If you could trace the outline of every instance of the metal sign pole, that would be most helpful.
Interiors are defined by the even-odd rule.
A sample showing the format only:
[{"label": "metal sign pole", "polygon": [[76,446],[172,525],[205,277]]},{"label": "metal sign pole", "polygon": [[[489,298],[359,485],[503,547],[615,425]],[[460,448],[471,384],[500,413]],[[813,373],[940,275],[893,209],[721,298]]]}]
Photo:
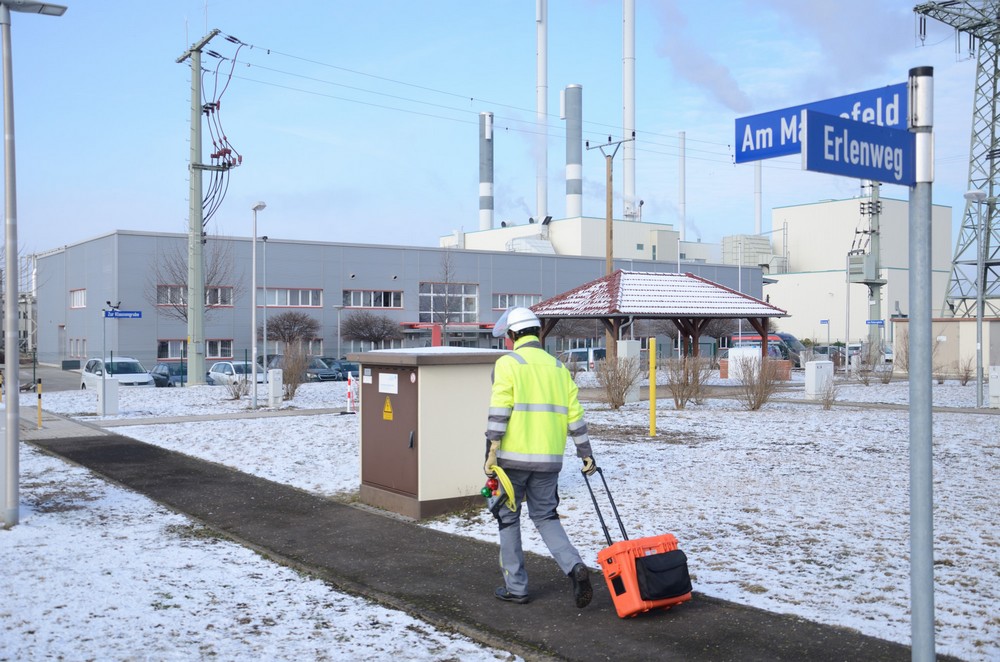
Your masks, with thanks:
[{"label": "metal sign pole", "polygon": [[911,655],[914,662],[932,662],[935,658],[934,591],[933,576],[932,376],[931,261],[931,216],[933,169],[933,67],[918,67],[909,70],[909,105],[908,129],[915,134],[915,183],[910,189],[909,212],[909,297],[911,313],[909,341],[910,536],[911,610]]}]

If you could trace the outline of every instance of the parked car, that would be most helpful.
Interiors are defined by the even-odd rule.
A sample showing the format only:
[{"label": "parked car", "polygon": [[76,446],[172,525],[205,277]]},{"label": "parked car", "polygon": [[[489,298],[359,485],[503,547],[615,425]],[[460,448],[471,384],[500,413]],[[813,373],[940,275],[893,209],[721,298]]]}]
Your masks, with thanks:
[{"label": "parked car", "polygon": [[803,367],[802,356],[807,350],[797,337],[790,333],[780,331],[775,333],[785,344],[788,348],[789,352],[788,360],[792,360],[794,367]]},{"label": "parked car", "polygon": [[[214,385],[228,385],[240,380],[244,380],[248,381],[252,379],[253,370],[253,366],[252,362],[246,361],[220,361],[211,365],[207,374],[208,383]],[[256,382],[261,383],[265,382],[265,370],[258,368],[256,376]]]},{"label": "parked car", "polygon": [[[115,357],[111,359],[101,359],[95,358],[88,360],[81,372],[81,389],[100,389],[102,379],[115,380],[121,385],[128,386],[154,386],[154,379],[137,359],[126,357]],[[104,374],[106,364],[108,368],[107,375]]]},{"label": "parked car", "polygon": [[605,359],[606,355],[606,349],[602,347],[594,348],[581,348],[568,350],[560,354],[557,358],[561,361],[571,370],[576,370],[585,372],[596,370],[596,363]]},{"label": "parked car", "polygon": [[[772,333],[767,336],[768,351],[769,357],[792,361],[794,367],[800,367],[800,362],[801,358],[798,352],[793,351],[781,336],[776,333]],[[730,347],[745,347],[760,348],[762,341],[761,336],[757,334],[732,335]]]},{"label": "parked car", "polygon": [[160,362],[155,365],[150,374],[153,378],[155,386],[160,387],[166,387],[183,386],[187,381],[187,364],[179,362]]},{"label": "parked car", "polygon": [[831,345],[813,345],[812,350],[813,355],[816,360],[828,360],[833,361],[835,367],[842,367],[844,360],[844,348],[839,346]]},{"label": "parked car", "polygon": [[343,379],[347,379],[349,373],[354,379],[358,379],[359,375],[359,363],[353,362],[342,359],[336,359],[332,357],[320,357],[330,368],[338,370],[341,374]]},{"label": "parked car", "polygon": [[[330,368],[327,364],[317,357],[307,357],[305,363],[305,370],[301,380],[303,382],[314,382],[339,381],[345,379],[339,370]],[[268,365],[268,369],[280,368],[285,372],[285,359],[284,355],[274,355]]]}]

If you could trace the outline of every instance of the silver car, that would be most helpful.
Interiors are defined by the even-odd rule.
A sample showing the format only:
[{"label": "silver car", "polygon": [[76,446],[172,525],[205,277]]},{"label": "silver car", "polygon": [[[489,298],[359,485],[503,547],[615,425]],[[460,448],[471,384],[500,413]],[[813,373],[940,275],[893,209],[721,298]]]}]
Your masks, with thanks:
[{"label": "silver car", "polygon": [[[213,364],[208,371],[209,384],[220,385],[227,385],[241,380],[250,381],[252,378],[252,373],[253,369],[252,362],[244,361],[221,361]],[[256,377],[257,383],[264,383],[264,370],[258,366]]]},{"label": "silver car", "polygon": [[[154,386],[154,379],[137,359],[126,357],[115,357],[103,360],[96,358],[88,360],[81,372],[81,389],[100,389],[103,379],[114,380],[124,386]],[[108,368],[107,375],[104,374],[106,364]]]}]

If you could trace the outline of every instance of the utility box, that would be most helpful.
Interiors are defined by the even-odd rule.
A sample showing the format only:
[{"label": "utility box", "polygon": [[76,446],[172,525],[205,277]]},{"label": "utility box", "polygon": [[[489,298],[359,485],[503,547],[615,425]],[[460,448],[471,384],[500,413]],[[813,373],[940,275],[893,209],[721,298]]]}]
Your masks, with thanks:
[{"label": "utility box", "polygon": [[1000,366],[989,366],[988,373],[988,389],[989,399],[988,404],[990,408],[996,408],[1000,409]]},{"label": "utility box", "polygon": [[[632,359],[639,365],[641,357],[641,345],[640,341],[632,340],[619,340],[617,343],[617,356],[619,360]],[[632,403],[640,401],[640,392],[639,379],[624,393],[624,402],[628,403]]]},{"label": "utility box", "polygon": [[505,351],[452,347],[430,347],[393,350],[380,350],[350,355],[349,359],[360,363],[360,501],[416,519],[425,518],[460,509],[483,501],[480,492],[484,484],[485,439],[494,363]]},{"label": "utility box", "polygon": [[119,388],[120,384],[117,379],[102,379],[101,387],[97,389],[98,395],[98,402],[97,415],[102,416],[111,416],[119,414]]},{"label": "utility box", "polygon": [[823,400],[832,387],[834,379],[834,365],[832,361],[808,361],[805,365],[805,394],[808,399],[815,400]]},{"label": "utility box", "polygon": [[267,373],[267,406],[270,408],[280,408],[283,401],[283,374],[281,369],[269,369]]}]

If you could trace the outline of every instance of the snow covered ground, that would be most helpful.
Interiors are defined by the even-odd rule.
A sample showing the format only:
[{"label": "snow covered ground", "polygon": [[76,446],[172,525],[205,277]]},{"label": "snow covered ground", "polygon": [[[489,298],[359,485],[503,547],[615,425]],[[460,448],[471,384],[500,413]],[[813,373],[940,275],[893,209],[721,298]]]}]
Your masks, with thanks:
[{"label": "snow covered ground", "polygon": [[[745,411],[735,400],[719,398],[677,412],[663,387],[658,392],[657,436],[649,437],[648,402],[615,411],[600,403],[586,403],[596,459],[605,471],[631,538],[673,531],[688,555],[696,591],[830,624],[844,625],[881,638],[909,644],[908,487],[908,412],[840,405],[828,411],[814,404],[774,403],[757,412]],[[22,454],[22,525],[0,534],[0,564],[18,570],[2,575],[0,658],[125,657],[137,651],[168,651],[182,657],[337,657],[367,652],[369,657],[501,659],[506,656],[407,617],[343,595],[210,534],[183,517],[28,448]],[[1000,603],[998,470],[1000,466],[1000,416],[938,412],[934,416],[937,651],[970,660],[1000,660]],[[358,488],[357,416],[326,415],[127,426],[116,432],[324,495],[345,498]],[[121,419],[247,410],[249,400],[231,401],[220,386],[179,389],[121,389]],[[561,484],[560,510],[569,534],[591,566],[606,543],[575,458],[568,457]],[[840,384],[838,402],[907,403],[907,383]],[[425,525],[459,535],[496,540],[494,520],[482,514],[434,519]],[[45,409],[93,421],[94,394],[72,391],[44,394]],[[344,406],[345,384],[304,385],[290,406],[300,409]],[[974,407],[973,385],[933,384],[934,404],[943,407]],[[525,547],[544,554],[541,540],[526,523]],[[801,383],[779,396],[802,399]],[[581,385],[592,385],[590,375],[578,375]],[[21,406],[34,406],[36,396],[26,396]]]}]

